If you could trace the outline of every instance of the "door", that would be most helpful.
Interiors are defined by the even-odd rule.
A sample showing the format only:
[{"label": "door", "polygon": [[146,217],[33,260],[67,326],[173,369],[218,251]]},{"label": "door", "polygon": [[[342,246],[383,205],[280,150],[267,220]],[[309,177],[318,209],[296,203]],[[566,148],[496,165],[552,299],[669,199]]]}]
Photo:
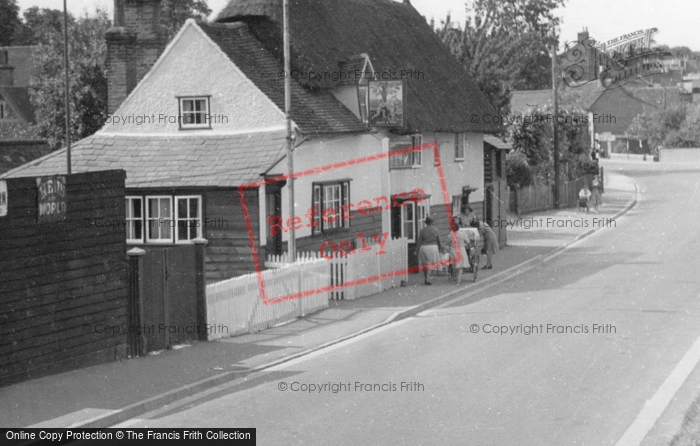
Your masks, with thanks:
[{"label": "door", "polygon": [[283,183],[277,182],[266,185],[266,214],[267,228],[266,253],[268,254],[277,255],[282,254],[282,232],[277,230],[275,235],[271,234],[270,216],[275,220],[282,217],[282,199],[281,188]]}]

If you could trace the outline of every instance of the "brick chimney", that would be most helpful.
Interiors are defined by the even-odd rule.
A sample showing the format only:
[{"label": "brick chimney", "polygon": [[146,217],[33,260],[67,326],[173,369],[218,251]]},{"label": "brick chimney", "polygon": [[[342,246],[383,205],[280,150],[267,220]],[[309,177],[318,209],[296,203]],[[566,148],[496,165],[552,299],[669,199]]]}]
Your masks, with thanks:
[{"label": "brick chimney", "polygon": [[577,40],[579,42],[583,42],[587,39],[589,38],[589,33],[586,27],[580,32],[578,33]]},{"label": "brick chimney", "polygon": [[9,65],[9,58],[8,51],[0,48],[0,86],[14,86],[14,67]]},{"label": "brick chimney", "polygon": [[161,0],[114,0],[114,16],[113,27],[107,31],[105,36],[107,47],[108,114],[112,114],[116,110],[155,63],[165,47],[165,39],[160,23]]}]

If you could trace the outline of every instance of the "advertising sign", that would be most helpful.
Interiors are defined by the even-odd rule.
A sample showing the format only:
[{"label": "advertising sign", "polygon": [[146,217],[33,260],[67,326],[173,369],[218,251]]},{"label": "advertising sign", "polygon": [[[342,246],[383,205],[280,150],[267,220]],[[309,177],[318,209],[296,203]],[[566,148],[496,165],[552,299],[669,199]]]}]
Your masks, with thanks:
[{"label": "advertising sign", "polygon": [[64,175],[55,175],[57,176],[40,177],[36,179],[38,191],[38,223],[61,221],[65,219],[67,206],[66,199],[66,183]]},{"label": "advertising sign", "polygon": [[405,127],[405,101],[406,85],[404,81],[400,80],[391,80],[385,81],[369,81],[369,99],[368,103],[369,109],[369,125],[372,127]]}]

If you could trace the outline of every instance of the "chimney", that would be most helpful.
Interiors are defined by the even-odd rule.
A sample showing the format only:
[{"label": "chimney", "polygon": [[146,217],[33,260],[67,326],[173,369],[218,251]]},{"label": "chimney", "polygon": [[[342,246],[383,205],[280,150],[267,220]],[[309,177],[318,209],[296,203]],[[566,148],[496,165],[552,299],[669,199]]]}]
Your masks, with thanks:
[{"label": "chimney", "polygon": [[582,31],[578,33],[577,41],[579,42],[583,42],[587,39],[589,38],[589,33],[586,26]]},{"label": "chimney", "polygon": [[14,67],[10,66],[9,61],[8,51],[0,48],[0,86],[14,86]]},{"label": "chimney", "polygon": [[114,16],[113,27],[107,31],[105,36],[107,47],[108,114],[112,114],[121,104],[154,64],[163,51],[165,45],[164,36],[160,26],[160,20],[161,0],[114,0]]}]

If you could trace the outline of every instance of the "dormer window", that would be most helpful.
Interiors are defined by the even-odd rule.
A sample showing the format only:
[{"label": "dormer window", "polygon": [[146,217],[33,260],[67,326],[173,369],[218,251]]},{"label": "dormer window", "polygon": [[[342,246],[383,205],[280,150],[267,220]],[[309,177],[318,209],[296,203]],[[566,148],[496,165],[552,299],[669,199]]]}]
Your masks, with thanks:
[{"label": "dormer window", "polygon": [[202,96],[200,97],[179,97],[179,117],[180,129],[207,129],[211,128],[210,112],[209,105],[209,96]]}]

